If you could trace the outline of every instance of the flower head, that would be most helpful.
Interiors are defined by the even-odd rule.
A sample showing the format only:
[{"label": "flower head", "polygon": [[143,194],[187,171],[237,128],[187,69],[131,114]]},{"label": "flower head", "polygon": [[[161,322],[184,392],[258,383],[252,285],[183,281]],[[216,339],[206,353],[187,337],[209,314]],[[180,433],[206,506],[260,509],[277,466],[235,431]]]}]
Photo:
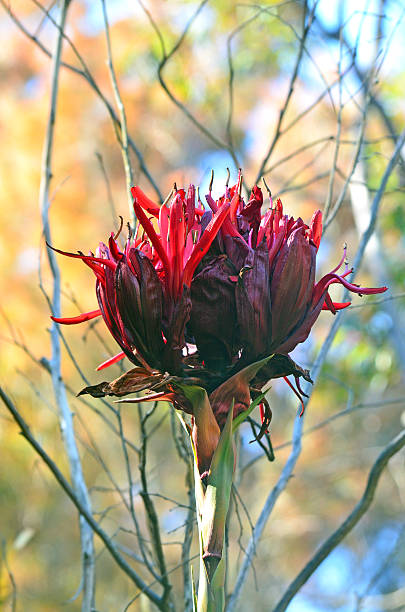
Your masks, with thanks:
[{"label": "flower head", "polygon": [[[301,400],[300,376],[310,381],[309,373],[293,362],[288,353],[306,339],[322,308],[334,313],[350,304],[332,302],[328,289],[335,282],[360,295],[384,292],[386,287],[365,289],[346,280],[352,271],[346,266],[342,273],[338,273],[345,260],[345,253],[337,267],[316,282],[316,259],[322,233],[322,213],[316,210],[309,225],[284,213],[280,199],[274,204],[269,193],[270,206],[262,216],[263,196],[260,187],[254,186],[247,204],[241,196],[242,176],[239,181],[215,202],[210,192],[206,197],[209,211],[196,201],[196,189],[191,184],[187,192],[175,186],[162,206],[155,204],[137,187],[133,187],[134,208],[139,224],[134,236],[131,231],[124,247],[120,249],[118,235],[111,235],[107,244],[101,242],[95,254],[57,252],[82,260],[95,274],[98,309],[73,318],[53,318],[56,322],[65,324],[80,323],[101,315],[121,350],[119,354],[100,365],[101,370],[126,355],[137,367],[115,381],[88,387],[84,391],[96,396],[109,394],[119,396],[145,389],[150,391],[149,399],[167,399],[186,412],[194,412],[183,385],[197,385],[205,389],[215,418],[220,428],[224,426],[229,403],[222,398],[234,394],[234,416],[247,409],[252,393],[256,394],[270,378],[284,377]],[[262,407],[266,429],[270,412]],[[288,374],[295,378],[296,389],[287,378]],[[252,367],[260,361],[260,368]]]}]

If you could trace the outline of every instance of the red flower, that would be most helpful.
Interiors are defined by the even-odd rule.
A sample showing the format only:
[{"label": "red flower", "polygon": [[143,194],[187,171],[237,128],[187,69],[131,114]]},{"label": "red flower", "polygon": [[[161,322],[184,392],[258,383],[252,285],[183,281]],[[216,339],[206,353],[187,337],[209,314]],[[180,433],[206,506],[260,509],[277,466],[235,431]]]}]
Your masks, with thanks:
[{"label": "red flower", "polygon": [[[137,187],[133,187],[134,207],[139,223],[135,236],[129,235],[124,249],[120,250],[116,235],[111,235],[107,245],[101,243],[95,255],[58,252],[83,260],[94,272],[99,309],[73,318],[53,318],[57,323],[79,323],[101,315],[122,352],[98,367],[103,368],[126,356],[138,367],[111,383],[103,383],[83,390],[97,396],[108,394],[120,396],[146,388],[154,391],[153,398],[167,399],[186,411],[192,410],[182,383],[199,385],[207,391],[217,423],[222,427],[226,418],[227,407],[219,396],[230,377],[240,375],[232,389],[240,388],[235,398],[235,416],[248,406],[251,388],[256,392],[271,378],[294,376],[297,390],[287,381],[301,399],[300,376],[310,380],[309,373],[295,364],[287,354],[299,343],[305,341],[322,308],[335,313],[350,303],[333,303],[328,291],[331,284],[339,283],[359,295],[385,292],[386,288],[365,288],[348,282],[349,268],[338,274],[346,254],[335,269],[315,283],[316,257],[322,234],[322,213],[316,211],[309,226],[284,214],[280,199],[274,207],[270,195],[270,207],[262,217],[263,194],[256,185],[246,205],[241,195],[241,176],[237,183],[216,202],[208,193],[206,197],[211,212],[195,206],[195,189],[192,184],[187,192],[174,188],[168,199],[159,207]],[[257,370],[245,368],[272,354],[277,355]],[[267,408],[263,432],[268,426],[270,412]]]}]

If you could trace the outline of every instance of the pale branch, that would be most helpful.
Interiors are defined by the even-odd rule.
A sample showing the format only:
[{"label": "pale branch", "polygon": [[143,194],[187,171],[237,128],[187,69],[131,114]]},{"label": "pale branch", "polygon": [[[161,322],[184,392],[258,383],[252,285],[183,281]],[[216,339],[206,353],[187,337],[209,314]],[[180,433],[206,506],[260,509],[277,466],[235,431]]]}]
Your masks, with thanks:
[{"label": "pale branch", "polygon": [[[342,92],[343,79],[339,79],[339,106],[337,116],[337,122],[334,153],[331,172],[330,174],[327,194],[324,209],[324,216],[327,218],[332,201],[335,176],[339,156],[342,126],[343,99]],[[338,74],[341,74],[342,60],[342,45],[340,41],[339,51]]]},{"label": "pale branch", "polygon": [[292,152],[285,156],[281,158],[272,165],[267,168],[264,173],[266,175],[271,173],[280,166],[285,163],[291,160],[298,155],[315,146],[320,144],[329,143],[334,141],[335,137],[334,135],[329,135],[314,140],[299,147]]},{"label": "pale branch", "polygon": [[228,72],[228,115],[226,123],[226,131],[228,144],[234,153],[236,158],[235,150],[232,133],[232,124],[234,105],[234,78],[235,74],[232,53],[232,43],[234,38],[244,29],[258,18],[265,9],[261,8],[253,15],[240,24],[231,32],[227,38],[227,50]]},{"label": "pale branch", "polygon": [[[322,101],[325,96],[330,94],[330,93],[340,82],[350,71],[352,67],[351,63],[343,72],[324,89],[320,93],[315,99],[312,103],[311,103],[294,117],[280,132],[279,136],[285,135],[289,131],[297,124],[307,115]],[[266,173],[266,170],[263,171]]]},{"label": "pale branch", "polygon": [[325,559],[353,529],[368,510],[374,498],[377,486],[380,478],[390,458],[401,450],[405,445],[405,430],[404,430],[386,446],[380,454],[370,470],[366,486],[362,497],[353,510],[329,538],[325,541],[312,558],[292,582],[281,599],[276,605],[273,612],[284,612],[295,595]]},{"label": "pale branch", "polygon": [[[51,376],[51,369],[49,360],[44,357],[38,358],[31,352],[23,338],[18,338],[16,332],[7,318],[2,312],[10,331],[11,339],[7,338],[2,339],[8,342],[12,342],[17,347],[21,349],[34,363],[42,368]],[[108,417],[99,410],[90,402],[86,400],[83,396],[77,397],[77,392],[65,382],[65,387],[69,395],[71,396],[91,410],[99,417],[103,420],[106,425],[116,436],[120,436],[120,434]],[[129,448],[136,453],[139,454],[139,450],[133,442],[125,438],[125,441]],[[106,406],[117,415],[117,411],[107,401]]]},{"label": "pale branch", "polygon": [[[167,573],[168,577],[170,575],[179,569],[185,566],[189,568],[192,561],[199,557],[199,553],[187,558],[183,558],[181,562],[170,569]],[[138,593],[131,599],[123,610],[125,612],[130,609],[129,608],[135,601],[139,599],[141,593]],[[155,581],[147,586],[152,587],[158,582]]]},{"label": "pale branch", "polygon": [[[193,468],[190,460],[189,462],[186,474],[186,481],[188,501],[189,506],[185,523],[184,539],[182,544],[181,555],[182,559],[190,558],[191,543],[192,545],[195,510],[194,485],[193,480]],[[190,567],[184,564],[182,567],[183,580],[184,606],[184,612],[192,612],[193,608],[192,595],[192,589]]]},{"label": "pale branch", "polygon": [[[297,168],[297,170],[288,176],[288,180],[283,183],[280,187],[278,193],[284,193],[296,188],[294,181],[306,170],[315,164],[315,163],[324,153],[329,143],[325,142],[313,156],[305,163]],[[328,176],[329,172],[323,172],[316,176],[313,177],[310,184],[323,177]]]},{"label": "pale branch", "polygon": [[116,209],[111,187],[110,181],[105,166],[104,162],[103,157],[100,152],[96,151],[95,155],[99,164],[102,175],[105,183],[107,194],[107,198],[110,206],[112,218],[115,226],[116,230],[118,230],[118,215]]},{"label": "pale branch", "polygon": [[366,306],[374,306],[378,305],[398,299],[402,299],[405,298],[405,292],[402,292],[397,294],[393,294],[387,297],[372,301],[367,301],[367,303],[363,304],[356,304],[351,306],[350,308],[351,310],[356,309],[364,308]]},{"label": "pale branch", "polygon": [[[301,453],[302,437],[304,419],[297,416],[294,421],[293,436],[293,444],[291,452],[285,464],[277,483],[268,495],[266,499],[249,542],[245,556],[236,581],[234,589],[226,608],[226,612],[233,612],[247,578],[248,572],[252,563],[256,548],[268,519],[280,495],[287,485]],[[364,232],[355,258],[354,276],[360,267],[367,245],[373,233],[377,219],[380,204],[389,178],[398,161],[399,155],[405,140],[405,130],[404,130],[387,165],[381,180],[379,188],[374,198],[368,226]],[[314,363],[311,374],[315,385],[326,357],[338,330],[343,320],[344,312],[340,311],[336,317]],[[310,399],[313,387],[308,382],[304,389],[308,396],[304,402],[305,407]],[[348,292],[346,289],[343,302]]]},{"label": "pale branch", "polygon": [[[51,337],[52,354],[50,365],[52,380],[56,402],[60,413],[59,420],[69,464],[74,491],[88,514],[91,515],[91,503],[84,477],[80,457],[76,443],[72,416],[61,374],[61,351],[60,340],[57,326],[54,322],[50,331]],[[70,0],[64,0],[61,6],[54,53],[52,58],[50,107],[43,149],[39,201],[44,236],[47,243],[51,243],[51,233],[49,219],[50,195],[50,186],[52,175],[52,161],[54,138],[54,133],[58,96],[60,65],[62,52],[63,36]],[[87,523],[80,517],[80,532],[83,578],[83,587],[82,608],[83,612],[90,610],[94,603],[95,583],[95,568],[93,534]],[[60,272],[54,252],[48,247],[47,251],[49,264],[53,280],[53,293],[51,303],[51,309],[54,316],[60,316],[61,288],[61,281]]]},{"label": "pale branch", "polygon": [[[283,4],[288,4],[288,2],[280,2],[279,4],[275,4],[270,7],[261,7],[263,11],[269,14],[276,19],[290,30],[298,41],[299,43],[301,40],[301,36],[291,22],[283,18],[282,15],[277,12],[278,7],[283,6]],[[309,50],[307,45],[304,43],[303,49],[308,58],[313,65],[325,87],[328,89],[329,100],[334,111],[336,113],[333,97],[328,87],[327,80],[320,67],[313,57]],[[250,5],[254,8],[258,8],[258,5]]]},{"label": "pale branch", "polygon": [[[324,213],[325,220],[324,225],[324,230],[325,232],[335,218],[343,203],[350,185],[350,182],[354,174],[359,161],[362,148],[364,141],[364,137],[367,120],[367,112],[369,105],[369,95],[364,104],[362,116],[360,122],[360,126],[358,134],[357,142],[351,167],[342,189],[337,199],[332,208],[329,206]],[[335,170],[336,172],[336,166],[334,166]]]},{"label": "pale branch", "polygon": [[370,218],[368,226],[362,236],[358,250],[353,263],[354,270],[354,274],[356,274],[361,264],[368,243],[375,229],[380,205],[383,196],[389,179],[402,154],[402,150],[405,144],[405,128],[399,137],[398,137],[394,151],[386,167],[378,189],[373,199],[370,212]]},{"label": "pale branch", "polygon": [[[369,578],[366,587],[363,589],[361,594],[357,593],[355,594],[356,598],[356,605],[353,612],[360,612],[365,609],[365,604],[370,601],[370,591],[377,585],[386,572],[390,570],[397,555],[403,548],[404,543],[405,527],[403,526],[399,532],[395,544],[380,562],[380,565],[374,573]],[[372,594],[371,598],[373,598]]]},{"label": "pale branch", "polygon": [[[399,135],[394,121],[379,95],[375,91],[370,94],[370,104],[377,112],[380,116],[382,121],[385,126],[390,137],[395,144],[399,136]],[[352,56],[354,71],[361,84],[365,83],[365,75],[364,70],[359,67],[357,60],[357,56],[356,49],[352,49],[351,45],[344,35],[342,38],[344,44],[348,51]],[[334,29],[329,29],[322,21],[318,20],[317,25],[323,35],[335,40],[340,38],[342,35],[340,28]],[[402,162],[400,170],[401,185],[405,180],[405,158],[404,153],[401,153]]]},{"label": "pale branch", "polygon": [[16,422],[20,428],[21,434],[33,448],[50,470],[60,486],[71,500],[83,518],[87,523],[93,532],[97,534],[111,555],[118,565],[137,587],[141,592],[145,593],[152,602],[161,610],[161,599],[158,594],[151,589],[138,574],[125,560],[119,552],[116,546],[108,535],[100,526],[82,503],[72,487],[66,479],[55,463],[36,439],[31,432],[29,427],[14,404],[5,392],[0,386],[0,397]]},{"label": "pale branch", "polygon": [[[194,482],[193,475],[193,461],[189,441],[186,437],[183,427],[181,426],[173,408],[170,412],[170,420],[172,436],[178,456],[185,464],[186,468],[185,483],[186,483],[188,504],[184,535],[182,546],[182,559],[189,558],[192,543],[195,512]],[[182,569],[184,604],[184,612],[193,612],[192,587],[190,567],[183,564]]]},{"label": "pale branch", "polygon": [[301,183],[287,187],[281,189],[277,194],[278,197],[286,193],[300,191],[305,188],[326,178],[329,176],[329,170],[320,173],[316,175]]}]

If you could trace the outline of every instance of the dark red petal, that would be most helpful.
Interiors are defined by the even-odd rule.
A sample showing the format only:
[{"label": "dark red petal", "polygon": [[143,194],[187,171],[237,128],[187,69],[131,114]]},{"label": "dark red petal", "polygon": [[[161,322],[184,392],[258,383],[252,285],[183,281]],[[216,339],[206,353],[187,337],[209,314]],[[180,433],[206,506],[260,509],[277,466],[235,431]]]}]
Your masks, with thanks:
[{"label": "dark red petal", "polygon": [[303,228],[299,227],[288,239],[281,250],[275,264],[270,286],[272,315],[272,350],[279,352],[278,346],[285,342],[305,315],[310,305],[314,286],[315,274],[316,247],[306,241]]},{"label": "dark red petal", "polygon": [[51,316],[50,318],[55,322],[60,324],[64,324],[68,325],[77,324],[96,318],[102,314],[100,309],[81,314],[75,317],[65,318],[59,318]]},{"label": "dark red petal", "polygon": [[[126,260],[121,261],[118,266],[114,281],[115,291],[115,303],[117,318],[123,333],[151,367],[160,368],[163,348],[163,342],[161,334],[162,314],[162,288],[161,283],[151,261],[142,253],[135,249],[131,249]],[[134,274],[133,269],[139,269],[139,274]]]},{"label": "dark red petal", "polygon": [[269,284],[269,270],[268,255],[266,246],[263,242],[256,250],[250,249],[245,260],[237,283],[235,287],[235,296],[238,326],[238,340],[240,339],[241,346],[245,347],[248,361],[253,360],[258,356],[269,353],[272,332],[271,309],[271,300]]}]

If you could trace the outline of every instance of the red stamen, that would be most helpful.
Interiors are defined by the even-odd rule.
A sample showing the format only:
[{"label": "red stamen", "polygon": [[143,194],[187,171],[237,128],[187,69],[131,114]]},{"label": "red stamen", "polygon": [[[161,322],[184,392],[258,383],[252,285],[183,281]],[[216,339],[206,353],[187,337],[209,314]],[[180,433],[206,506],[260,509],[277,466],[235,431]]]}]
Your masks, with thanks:
[{"label": "red stamen", "polygon": [[302,407],[301,411],[299,415],[301,418],[303,415],[305,410],[305,406],[302,398],[298,391],[297,391],[285,375],[284,379],[300,401]]}]

